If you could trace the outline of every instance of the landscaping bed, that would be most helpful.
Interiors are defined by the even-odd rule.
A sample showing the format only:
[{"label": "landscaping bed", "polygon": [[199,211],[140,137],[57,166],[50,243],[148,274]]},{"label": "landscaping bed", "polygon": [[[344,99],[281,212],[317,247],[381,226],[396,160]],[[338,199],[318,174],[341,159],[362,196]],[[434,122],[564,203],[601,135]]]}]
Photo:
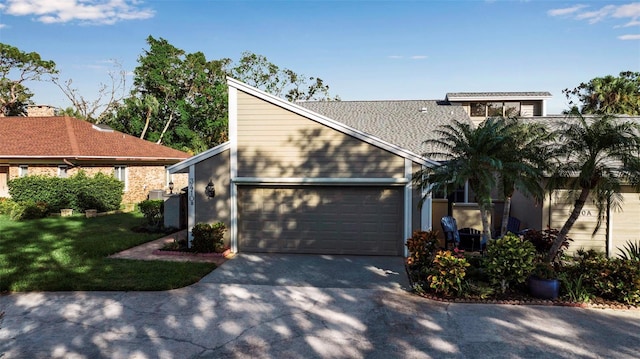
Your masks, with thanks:
[{"label": "landscaping bed", "polygon": [[[640,309],[640,262],[634,254],[634,246],[630,244],[628,255],[620,258],[606,258],[601,252],[577,250],[574,256],[561,255],[552,262],[543,261],[544,243],[552,243],[555,230],[548,230],[521,237],[511,234],[500,239],[490,240],[485,253],[468,253],[458,250],[440,250],[436,232],[417,232],[406,242],[410,255],[405,266],[413,291],[419,295],[438,301],[465,303],[483,303],[521,305],[526,304],[599,308]],[[556,293],[543,293],[549,297],[540,298],[532,294],[534,278],[546,281],[556,281]]]}]

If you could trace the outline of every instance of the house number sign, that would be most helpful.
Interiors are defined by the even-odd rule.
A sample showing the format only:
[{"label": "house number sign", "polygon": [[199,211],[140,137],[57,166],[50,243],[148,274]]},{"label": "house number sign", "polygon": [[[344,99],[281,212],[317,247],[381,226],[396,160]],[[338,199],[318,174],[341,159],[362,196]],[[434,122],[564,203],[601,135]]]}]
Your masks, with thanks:
[{"label": "house number sign", "polygon": [[189,176],[188,183],[188,194],[189,202],[192,206],[195,202],[194,187],[194,178],[190,177]]}]

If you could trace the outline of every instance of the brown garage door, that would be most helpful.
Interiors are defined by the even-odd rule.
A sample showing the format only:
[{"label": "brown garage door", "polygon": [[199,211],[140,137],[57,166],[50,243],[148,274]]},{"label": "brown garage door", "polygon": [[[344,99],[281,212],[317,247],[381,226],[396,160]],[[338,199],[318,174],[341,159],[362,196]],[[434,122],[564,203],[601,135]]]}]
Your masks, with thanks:
[{"label": "brown garage door", "polygon": [[402,192],[402,188],[368,187],[292,187],[240,187],[238,197],[239,218],[238,233],[240,251],[261,252],[381,255],[402,255]]}]

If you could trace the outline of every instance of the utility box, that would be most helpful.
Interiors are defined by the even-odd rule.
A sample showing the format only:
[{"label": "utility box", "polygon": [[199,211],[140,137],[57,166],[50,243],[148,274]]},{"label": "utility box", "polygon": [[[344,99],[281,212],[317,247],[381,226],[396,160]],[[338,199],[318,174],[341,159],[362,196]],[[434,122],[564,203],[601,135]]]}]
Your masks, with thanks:
[{"label": "utility box", "polygon": [[152,190],[149,192],[148,199],[151,200],[164,200],[164,190]]},{"label": "utility box", "polygon": [[184,226],[182,222],[183,213],[182,212],[181,200],[181,196],[177,194],[173,194],[168,197],[164,203],[164,224],[165,228],[171,228],[182,229]]}]

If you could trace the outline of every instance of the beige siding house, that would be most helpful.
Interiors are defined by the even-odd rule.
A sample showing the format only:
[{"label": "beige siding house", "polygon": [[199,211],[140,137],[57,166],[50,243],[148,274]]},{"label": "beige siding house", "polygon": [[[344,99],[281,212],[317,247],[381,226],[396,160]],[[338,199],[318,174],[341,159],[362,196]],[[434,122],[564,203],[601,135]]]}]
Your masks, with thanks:
[{"label": "beige siding house", "polygon": [[[405,241],[414,230],[431,228],[430,204],[418,209],[420,194],[413,190],[410,179],[415,170],[433,163],[412,152],[302,107],[275,97],[232,79],[228,79],[230,141],[168,168],[171,173],[189,173],[188,203],[189,229],[199,222],[224,222],[229,228],[228,243],[233,251],[301,253],[380,255],[402,256],[406,254]],[[207,196],[204,189],[211,182],[216,190],[214,197]]]},{"label": "beige siding house", "polygon": [[[455,120],[478,123],[497,113],[515,115],[534,121],[555,121],[559,116],[546,116],[545,102],[551,95],[547,92],[448,93],[446,100],[362,101],[331,101],[290,103],[229,78],[229,107],[230,141],[170,167],[170,173],[189,173],[189,228],[199,222],[224,222],[229,229],[226,240],[234,251],[308,253],[405,255],[404,241],[415,230],[440,229],[440,219],[448,214],[456,217],[459,227],[482,228],[476,202],[468,186],[458,189],[448,200],[441,195],[428,194],[422,207],[418,206],[422,194],[412,189],[410,178],[420,167],[437,164],[438,158],[428,159],[421,155],[428,151],[423,142],[436,136],[435,130]],[[614,255],[627,240],[640,240],[640,197],[630,188],[625,188],[623,211],[611,209],[603,220],[603,227],[592,237],[597,212],[591,204],[586,207],[570,234],[574,241],[569,250],[594,248]],[[510,215],[521,220],[521,228],[560,228],[568,216],[571,204],[559,190],[542,203],[536,203],[518,193],[514,195]],[[496,194],[491,222],[497,229],[502,217],[503,201]],[[217,192],[214,197],[206,196],[204,190],[210,182]]]}]

